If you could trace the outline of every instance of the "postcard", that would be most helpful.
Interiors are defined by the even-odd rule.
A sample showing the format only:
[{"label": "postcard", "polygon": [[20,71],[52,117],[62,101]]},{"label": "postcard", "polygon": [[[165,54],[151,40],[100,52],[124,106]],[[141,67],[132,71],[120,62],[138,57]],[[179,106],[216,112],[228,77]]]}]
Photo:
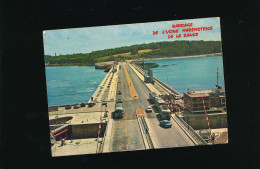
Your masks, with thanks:
[{"label": "postcard", "polygon": [[192,146],[211,146],[228,143],[228,131],[223,61],[220,18],[215,17],[211,18],[204,18],[116,25],[79,28],[73,28],[43,31],[45,68],[46,76],[51,151],[53,157],[74,155],[132,151],[153,149],[187,147]]}]

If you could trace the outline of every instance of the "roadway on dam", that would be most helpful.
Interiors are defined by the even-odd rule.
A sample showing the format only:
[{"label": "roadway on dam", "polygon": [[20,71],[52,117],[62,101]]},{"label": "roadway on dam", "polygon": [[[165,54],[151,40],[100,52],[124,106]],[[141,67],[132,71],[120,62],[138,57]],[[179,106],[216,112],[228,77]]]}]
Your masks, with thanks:
[{"label": "roadway on dam", "polygon": [[[140,150],[145,149],[144,143],[142,137],[139,127],[136,115],[136,110],[141,109],[145,110],[147,106],[151,105],[148,100],[150,91],[148,89],[130,67],[129,65],[125,63],[120,63],[121,67],[118,73],[119,74],[117,91],[121,90],[123,94],[117,94],[117,98],[122,98],[124,106],[125,114],[122,119],[114,119],[112,131],[111,136],[112,136],[111,145],[110,151],[119,151]],[[158,111],[153,105],[153,112],[149,113],[146,113],[148,123],[149,123],[150,129],[153,133],[153,140],[156,147],[161,148],[180,147],[191,146],[195,145],[185,133],[178,125],[173,119],[170,120],[172,124],[172,128],[165,129],[159,126],[159,120]],[[124,64],[128,74],[131,78],[132,83],[135,89],[138,96],[137,99],[133,99],[131,95],[129,87],[130,87],[126,77],[126,73],[122,65]]]}]

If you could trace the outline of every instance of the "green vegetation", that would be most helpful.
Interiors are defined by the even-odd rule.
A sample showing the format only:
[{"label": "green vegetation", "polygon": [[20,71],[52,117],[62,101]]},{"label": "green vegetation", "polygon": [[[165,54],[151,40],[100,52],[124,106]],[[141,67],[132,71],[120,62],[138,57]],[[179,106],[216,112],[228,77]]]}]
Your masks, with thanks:
[{"label": "green vegetation", "polygon": [[93,65],[97,62],[104,61],[119,61],[123,59],[153,58],[171,57],[178,56],[182,56],[199,55],[206,54],[217,53],[221,52],[221,41],[174,41],[172,42],[160,42],[145,44],[139,44],[130,46],[126,46],[117,48],[101,50],[83,54],[84,53],[62,55],[56,56],[51,56],[45,55],[45,63],[48,65],[75,65],[88,66]]}]

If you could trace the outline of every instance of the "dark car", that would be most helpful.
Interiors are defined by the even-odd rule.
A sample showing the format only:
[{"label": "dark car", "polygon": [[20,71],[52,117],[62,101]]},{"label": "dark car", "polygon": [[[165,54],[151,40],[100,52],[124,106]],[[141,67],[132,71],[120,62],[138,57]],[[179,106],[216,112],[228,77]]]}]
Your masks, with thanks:
[{"label": "dark car", "polygon": [[81,107],[85,107],[86,105],[86,103],[81,103],[81,105],[80,103]]},{"label": "dark car", "polygon": [[77,109],[81,107],[80,104],[76,104],[74,107],[74,109]]},{"label": "dark car", "polygon": [[123,101],[123,99],[122,98],[118,98],[117,103],[122,103]]},{"label": "dark car", "polygon": [[122,94],[122,91],[120,90],[119,89],[118,94]]},{"label": "dark car", "polygon": [[107,105],[107,101],[105,100],[103,100],[102,103],[102,105]]},{"label": "dark car", "polygon": [[88,103],[89,108],[90,107],[93,107],[94,106],[94,102],[92,101]]},{"label": "dark car", "polygon": [[162,120],[161,122],[160,120],[160,126],[164,127],[165,128],[171,128],[172,127],[172,123],[171,125],[170,121],[166,120]]},{"label": "dark car", "polygon": [[71,105],[66,105],[65,109],[71,109]]}]

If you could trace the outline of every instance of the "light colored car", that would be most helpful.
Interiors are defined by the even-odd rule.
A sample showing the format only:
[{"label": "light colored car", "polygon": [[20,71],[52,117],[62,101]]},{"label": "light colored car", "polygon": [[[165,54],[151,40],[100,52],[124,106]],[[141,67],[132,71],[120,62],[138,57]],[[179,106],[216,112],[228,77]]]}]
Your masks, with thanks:
[{"label": "light colored car", "polygon": [[77,109],[81,107],[80,104],[76,104],[74,107],[74,109]]},{"label": "light colored car", "polygon": [[147,112],[152,112],[152,107],[151,106],[147,106],[146,111]]}]

